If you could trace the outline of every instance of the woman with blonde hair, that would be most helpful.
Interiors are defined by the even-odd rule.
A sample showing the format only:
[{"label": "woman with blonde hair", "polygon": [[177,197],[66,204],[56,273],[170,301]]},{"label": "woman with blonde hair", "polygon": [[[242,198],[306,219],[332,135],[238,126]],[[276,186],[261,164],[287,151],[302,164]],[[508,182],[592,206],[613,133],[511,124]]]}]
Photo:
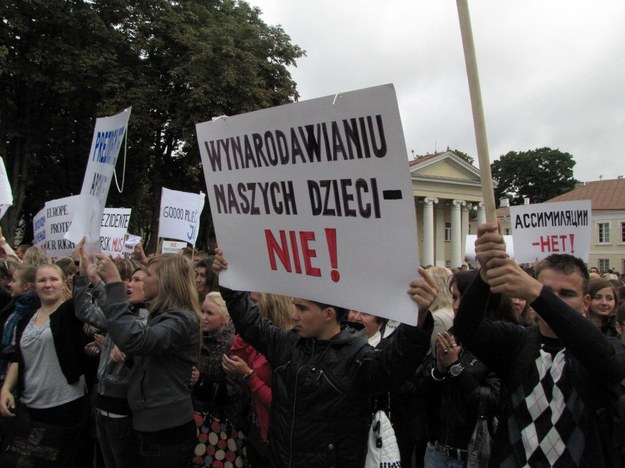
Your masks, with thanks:
[{"label": "woman with blonde hair", "polygon": [[128,401],[133,417],[133,425],[139,436],[139,451],[141,467],[183,468],[191,458],[195,444],[196,429],[193,420],[193,407],[189,382],[193,367],[197,362],[199,346],[199,303],[195,289],[193,264],[186,257],[173,254],[164,254],[150,259],[143,284],[145,299],[149,306],[149,315],[146,325],[131,311],[124,284],[114,263],[106,255],[96,254],[98,274],[106,284],[107,295],[104,309],[107,316],[108,331],[117,347],[134,361],[128,383]]},{"label": "woman with blonde hair", "polygon": [[[193,390],[193,402],[198,430],[198,439],[193,464],[201,466],[214,466],[206,461],[212,454],[212,449],[218,450],[210,436],[206,439],[207,430],[212,432],[214,424],[219,424],[221,428],[218,432],[226,432],[231,441],[225,449],[224,457],[231,461],[233,466],[244,466],[243,445],[244,437],[239,437],[240,431],[245,426],[249,401],[249,393],[242,378],[235,375],[227,375],[222,366],[222,356],[228,353],[234,339],[235,331],[224,300],[219,292],[212,291],[207,294],[202,304],[201,315],[202,343],[199,361],[192,378]],[[215,456],[216,466],[221,466],[219,458]]]},{"label": "woman with blonde hair", "polygon": [[42,249],[36,246],[32,246],[27,249],[22,260],[23,264],[35,266],[45,265],[50,263],[50,260]]},{"label": "woman with blonde hair", "polygon": [[291,297],[275,294],[261,293],[258,303],[258,307],[273,324],[278,327],[289,331],[293,326],[292,317],[294,310],[294,306]]},{"label": "woman with blonde hair", "polygon": [[[243,378],[247,384],[252,396],[252,410],[250,414],[252,420],[248,432],[248,441],[247,454],[251,465],[260,468],[269,467],[268,441],[269,417],[272,398],[271,380],[272,370],[265,356],[259,352],[237,335],[230,351],[231,356],[223,356],[223,366],[228,374]],[[265,293],[260,293],[257,304],[262,315],[276,326],[285,330],[293,329],[292,315],[295,308],[291,297]]]},{"label": "woman with blonde hair", "polygon": [[434,327],[431,338],[431,343],[434,347],[438,335],[443,333],[452,327],[454,318],[453,300],[449,285],[449,281],[452,276],[452,271],[444,267],[431,267],[426,270],[434,281],[438,289],[438,293],[430,308],[434,322]]},{"label": "woman with blonde hair", "polygon": [[17,413],[16,430],[13,441],[3,455],[0,466],[28,466],[67,467],[82,466],[83,460],[78,460],[78,448],[85,442],[81,439],[87,418],[87,403],[83,356],[87,337],[82,331],[82,323],[75,316],[72,301],[65,301],[65,278],[62,270],[56,264],[41,265],[35,270],[34,287],[38,299],[22,315],[15,328],[15,349],[0,395],[0,411],[5,418],[16,415],[16,402],[12,393],[15,387],[19,388],[21,411]]}]

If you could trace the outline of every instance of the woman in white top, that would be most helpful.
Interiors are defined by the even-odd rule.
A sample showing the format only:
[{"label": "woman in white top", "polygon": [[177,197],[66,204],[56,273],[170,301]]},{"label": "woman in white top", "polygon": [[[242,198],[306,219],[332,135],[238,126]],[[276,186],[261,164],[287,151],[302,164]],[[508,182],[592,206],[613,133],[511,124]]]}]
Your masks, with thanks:
[{"label": "woman in white top", "polygon": [[84,346],[89,339],[82,331],[82,323],[75,318],[72,300],[65,302],[65,279],[62,271],[58,266],[49,264],[38,267],[35,279],[35,291],[39,299],[32,309],[23,316],[16,328],[16,347],[0,396],[0,412],[5,416],[10,417],[16,415],[16,404],[12,391],[18,387],[21,407],[26,411],[19,412],[16,435],[8,450],[0,460],[2,467],[21,466],[71,467],[80,465],[76,459],[76,450],[80,444],[80,437],[87,413],[86,391],[83,370]]}]

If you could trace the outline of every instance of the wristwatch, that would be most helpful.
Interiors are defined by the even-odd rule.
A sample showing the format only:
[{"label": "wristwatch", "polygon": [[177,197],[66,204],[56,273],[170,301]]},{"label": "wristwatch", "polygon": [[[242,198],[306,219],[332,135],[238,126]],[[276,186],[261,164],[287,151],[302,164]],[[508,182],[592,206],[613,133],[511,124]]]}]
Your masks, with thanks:
[{"label": "wristwatch", "polygon": [[448,371],[451,376],[454,377],[458,376],[465,368],[463,364],[462,363],[458,361],[458,362],[454,364],[450,367]]}]

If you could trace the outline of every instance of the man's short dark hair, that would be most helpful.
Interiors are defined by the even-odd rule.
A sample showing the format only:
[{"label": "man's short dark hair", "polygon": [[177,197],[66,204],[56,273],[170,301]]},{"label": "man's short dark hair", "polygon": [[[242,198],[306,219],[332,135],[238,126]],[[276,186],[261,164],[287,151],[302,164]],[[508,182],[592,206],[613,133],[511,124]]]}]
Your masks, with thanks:
[{"label": "man's short dark hair", "polygon": [[327,308],[330,307],[334,309],[336,313],[336,319],[338,323],[345,321],[347,318],[348,313],[348,309],[328,304],[322,303],[315,301],[309,301],[312,302],[322,309],[322,310]]},{"label": "man's short dark hair", "polygon": [[586,293],[588,289],[589,277],[589,273],[586,265],[580,258],[567,254],[552,254],[539,262],[535,270],[536,279],[542,270],[549,269],[566,274],[570,274],[577,271],[583,276],[584,282],[584,293]]}]

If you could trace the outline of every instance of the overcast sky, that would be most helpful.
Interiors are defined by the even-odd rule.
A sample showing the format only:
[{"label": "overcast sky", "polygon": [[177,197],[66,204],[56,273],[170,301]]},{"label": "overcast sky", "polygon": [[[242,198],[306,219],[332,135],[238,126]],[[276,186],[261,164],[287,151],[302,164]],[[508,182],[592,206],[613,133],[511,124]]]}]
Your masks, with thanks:
[{"label": "overcast sky", "polygon": [[[521,1],[477,0],[469,3],[485,113],[490,156],[495,159],[509,151],[524,151],[546,146],[570,153],[576,162],[574,177],[583,181],[614,178],[625,173],[625,3],[621,0],[525,0]],[[397,94],[408,153],[423,154],[457,148],[477,158],[466,72],[455,0],[249,0],[250,4],[260,7],[265,23],[280,26],[307,54],[290,70],[303,100],[389,83],[393,83]]]}]

